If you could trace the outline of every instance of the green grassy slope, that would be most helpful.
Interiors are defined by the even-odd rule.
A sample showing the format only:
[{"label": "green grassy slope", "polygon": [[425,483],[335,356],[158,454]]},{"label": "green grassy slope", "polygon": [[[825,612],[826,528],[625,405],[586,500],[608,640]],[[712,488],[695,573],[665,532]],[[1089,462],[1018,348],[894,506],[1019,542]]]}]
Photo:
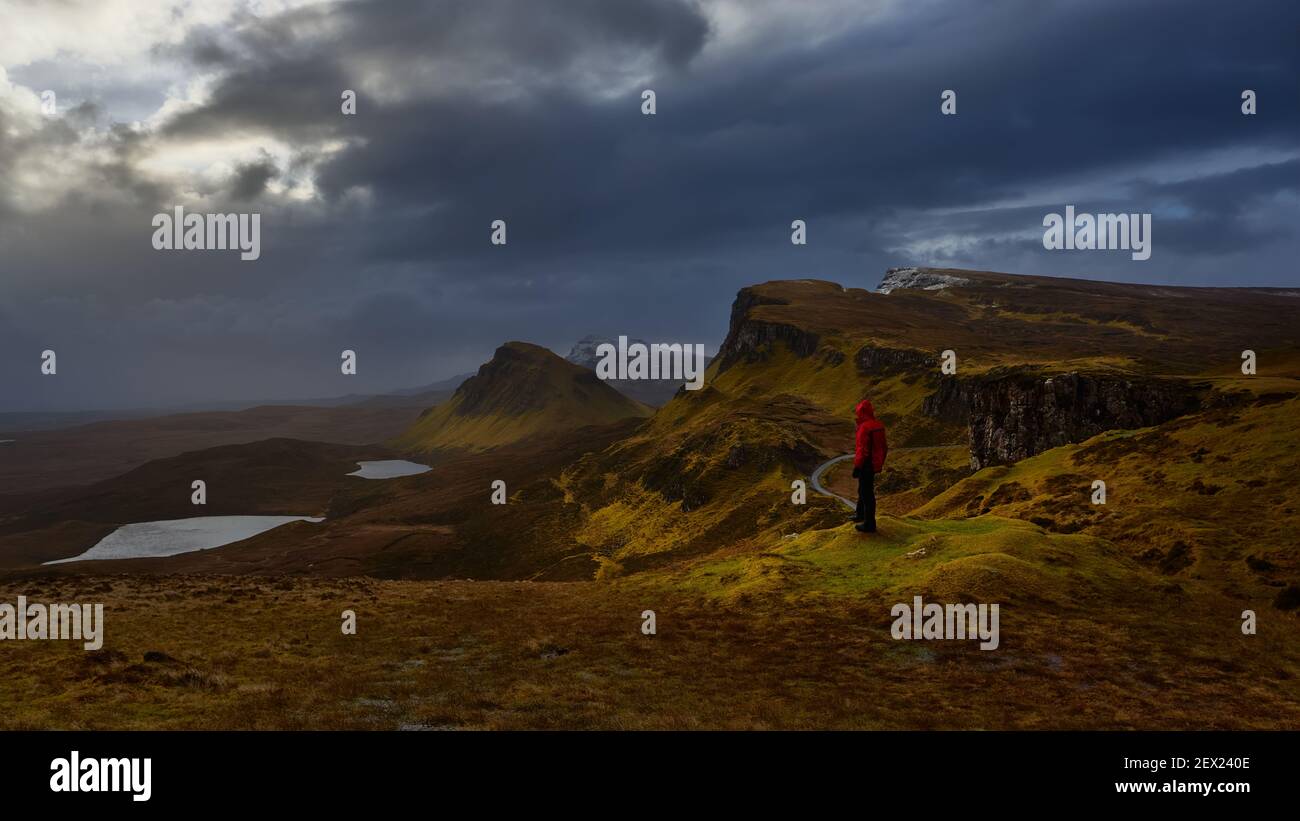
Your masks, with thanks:
[{"label": "green grassy slope", "polygon": [[[1212,580],[1218,588],[1258,607],[1300,606],[1300,556],[1294,538],[1300,518],[1300,381],[1288,392],[1245,393],[1226,405],[1145,430],[1108,432],[1079,444],[1054,449],[1010,466],[985,469],[960,482],[916,510],[918,517],[947,519],[992,513],[1033,522],[1050,531],[1093,535],[1115,544],[1126,555],[1166,577]],[[1106,482],[1106,504],[1092,504],[1092,485],[1097,479]]]}]

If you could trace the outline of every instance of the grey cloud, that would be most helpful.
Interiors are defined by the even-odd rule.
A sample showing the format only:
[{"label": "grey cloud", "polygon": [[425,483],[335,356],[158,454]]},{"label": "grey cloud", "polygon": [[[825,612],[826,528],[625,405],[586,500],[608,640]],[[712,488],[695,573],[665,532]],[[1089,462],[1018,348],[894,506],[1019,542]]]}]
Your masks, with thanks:
[{"label": "grey cloud", "polygon": [[232,176],[229,185],[229,196],[236,201],[245,201],[257,198],[266,190],[267,183],[277,176],[279,170],[271,160],[262,160],[241,165]]},{"label": "grey cloud", "polygon": [[[1296,285],[1297,227],[1276,212],[1298,189],[1296,160],[1231,170],[1194,168],[1196,158],[1231,148],[1243,156],[1294,151],[1300,59],[1292,43],[1300,9],[1280,0],[1242,10],[1211,1],[905,4],[893,18],[844,19],[837,33],[813,43],[767,39],[760,48],[714,53],[703,8],[689,2],[457,2],[331,3],[265,19],[242,14],[220,29],[196,31],[166,56],[216,74],[208,102],[171,120],[159,133],[112,132],[109,153],[57,222],[6,214],[10,279],[0,290],[0,311],[22,316],[15,371],[0,363],[0,377],[27,371],[29,348],[51,335],[72,340],[107,373],[114,357],[136,357],[168,372],[177,392],[220,388],[240,396],[277,384],[304,395],[329,393],[324,368],[343,346],[362,351],[375,389],[460,373],[509,337],[561,348],[594,329],[717,343],[736,287],[770,278],[816,276],[871,287],[886,266],[935,262],[1036,273],[1187,283]],[[293,147],[287,164],[265,160],[244,165],[220,191],[204,191],[213,209],[255,199],[263,216],[263,260],[248,266],[223,256],[154,254],[140,226],[175,197],[142,170],[152,153],[205,139],[262,135]],[[1153,260],[1141,266],[1120,255],[1047,253],[1035,237],[1045,209],[1076,201],[1087,185],[1093,210],[1161,211]],[[321,199],[297,204],[271,195],[268,181],[314,179]],[[7,138],[0,118],[0,170],[42,148],[36,140]],[[65,151],[79,151],[81,133],[67,123],[46,125],[39,140]],[[1160,184],[1147,169],[1179,159],[1193,167],[1188,180]],[[641,116],[638,77],[660,95],[656,117]],[[1245,119],[1236,108],[1246,86],[1260,92],[1260,115]],[[810,246],[791,247],[788,226],[793,218],[809,220]],[[341,116],[339,94],[346,87],[362,92],[356,117]],[[508,220],[510,245],[488,245],[490,221]],[[939,91],[958,90],[958,116],[938,115]],[[102,211],[99,188],[131,204],[115,213]],[[86,389],[124,395],[144,388],[105,381]],[[36,294],[98,300],[60,304],[28,301]],[[113,339],[100,350],[86,341],[95,331]],[[931,247],[930,258],[908,258],[912,247]],[[30,403],[72,400],[31,394]]]}]

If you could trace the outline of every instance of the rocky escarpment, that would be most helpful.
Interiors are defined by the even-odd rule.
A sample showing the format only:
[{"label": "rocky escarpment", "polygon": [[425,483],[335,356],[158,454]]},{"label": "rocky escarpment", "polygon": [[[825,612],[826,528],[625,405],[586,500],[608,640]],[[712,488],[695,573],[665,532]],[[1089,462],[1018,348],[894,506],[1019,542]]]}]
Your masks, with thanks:
[{"label": "rocky escarpment", "polygon": [[966,425],[970,422],[971,398],[976,391],[973,382],[952,377],[945,377],[939,381],[936,390],[923,401],[922,414],[947,423]]},{"label": "rocky escarpment", "polygon": [[1106,430],[1139,428],[1155,425],[1197,409],[1199,402],[1197,387],[1179,380],[1074,372],[1052,375],[1022,370],[997,370],[973,379],[945,379],[923,405],[923,413],[950,422],[966,419],[972,469],[1015,462],[1052,448],[1081,441]]},{"label": "rocky escarpment", "polygon": [[753,288],[747,287],[740,290],[732,306],[728,335],[718,352],[719,374],[739,362],[752,363],[761,361],[767,357],[775,343],[780,342],[797,356],[806,357],[813,355],[819,349],[820,339],[818,334],[788,323],[774,322],[753,318],[750,314],[753,309],[761,305],[787,305],[787,301],[778,298],[760,295]]},{"label": "rocky escarpment", "polygon": [[938,365],[938,357],[918,350],[878,347],[867,345],[859,349],[854,356],[855,367],[861,375],[889,375],[908,372],[923,374],[934,372]]}]

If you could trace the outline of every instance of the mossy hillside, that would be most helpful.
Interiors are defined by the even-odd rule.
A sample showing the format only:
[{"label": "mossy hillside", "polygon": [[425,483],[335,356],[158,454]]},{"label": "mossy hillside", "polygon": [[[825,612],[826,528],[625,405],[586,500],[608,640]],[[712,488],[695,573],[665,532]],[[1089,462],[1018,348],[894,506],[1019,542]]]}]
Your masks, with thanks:
[{"label": "mossy hillside", "polygon": [[852,362],[853,353],[862,345],[842,337],[829,340],[825,346],[846,356],[835,365],[824,356],[799,357],[778,342],[762,363],[736,365],[718,376],[714,383],[716,389],[729,395],[759,398],[782,394],[792,394],[815,406],[827,416],[840,421],[847,442],[838,447],[840,453],[852,447],[853,409],[862,398],[871,398],[881,420],[894,428],[893,437],[898,442],[906,441],[914,431],[933,424],[920,413],[923,402],[933,391],[933,383],[938,375],[918,372],[886,375],[860,374]]},{"label": "mossy hillside", "polygon": [[580,548],[589,550],[600,560],[605,577],[648,568],[722,547],[766,530],[808,526],[843,516],[834,502],[809,491],[808,505],[792,504],[793,482],[806,476],[807,463],[817,458],[814,444],[769,420],[738,418],[719,428],[704,427],[693,436],[686,432],[656,441],[639,437],[584,460],[563,474],[558,482],[566,498],[582,510],[581,524],[567,535]]},{"label": "mossy hillside", "polygon": [[[874,399],[898,457],[904,445],[945,445],[961,435],[922,414],[922,403],[934,389],[938,375],[919,371],[860,374],[853,359],[862,346],[903,348],[934,355],[939,347],[955,347],[964,375],[999,364],[1047,364],[1050,370],[1080,365],[1107,370],[1146,368],[1168,346],[1196,343],[1179,312],[1153,308],[1144,288],[988,275],[971,287],[881,295],[814,281],[771,283],[747,289],[761,296],[742,316],[763,323],[783,323],[816,335],[816,344],[798,356],[784,341],[788,335],[752,334],[746,348],[724,368],[722,356],[709,370],[704,391],[680,393],[631,438],[566,470],[565,491],[581,506],[574,546],[596,550],[611,572],[627,568],[632,557],[687,555],[724,544],[718,523],[725,522],[739,540],[803,515],[780,504],[788,498],[789,482],[806,474],[818,461],[852,449],[851,407],[864,395]],[[958,474],[940,459],[919,460],[914,469],[896,457],[897,472],[882,478],[882,509],[900,512],[941,492]],[[467,435],[442,434],[457,445],[502,441],[501,420],[487,419]],[[1222,303],[1210,305],[1228,318],[1264,297],[1228,293]],[[1072,295],[1070,312],[1046,306],[1059,304],[1060,289]],[[993,501],[1011,503],[1014,487]],[[1171,371],[1187,372],[1186,363],[1170,362]],[[662,503],[676,512],[670,518],[656,508]],[[1056,338],[1057,326],[1069,326],[1065,339]],[[622,526],[636,528],[636,533],[619,534]]]},{"label": "mossy hillside", "polygon": [[[1108,432],[1078,444],[1054,449],[1013,465],[986,469],[960,482],[915,511],[921,517],[946,518],[993,513],[1037,523],[1053,531],[1093,534],[1112,541],[1128,554],[1168,577],[1212,579],[1222,589],[1264,605],[1274,601],[1281,591],[1300,582],[1300,560],[1292,537],[1300,523],[1300,491],[1294,478],[1300,474],[1300,400],[1280,398],[1287,394],[1267,391],[1244,403],[1218,408],[1143,430]],[[1106,505],[1091,504],[1093,480],[1106,482]]]},{"label": "mossy hillside", "polygon": [[849,356],[826,356],[841,341],[831,340],[821,356],[799,357],[778,341],[756,362],[739,362],[721,373],[712,365],[703,391],[680,393],[632,436],[603,453],[587,457],[565,471],[560,483],[567,498],[582,506],[581,526],[567,535],[579,549],[591,550],[601,563],[601,575],[608,577],[660,565],[767,533],[785,534],[844,516],[840,504],[809,491],[807,506],[791,504],[792,484],[828,458],[853,450],[853,408],[864,395],[874,399],[894,441],[906,441],[911,433],[934,429],[920,408],[930,389],[915,373],[867,377],[857,372]]},{"label": "mossy hillside", "polygon": [[[695,393],[684,392],[657,412],[643,433],[650,440],[670,439],[709,425],[724,424],[729,418],[766,417],[781,425],[796,425],[819,447],[826,458],[853,450],[854,408],[863,397],[871,399],[881,420],[890,428],[890,440],[895,446],[945,444],[965,440],[960,426],[946,425],[922,414],[923,401],[933,392],[937,374],[916,373],[860,374],[850,359],[857,343],[834,339],[827,343],[820,356],[799,357],[779,342],[772,345],[760,362],[737,364],[719,374],[713,365],[705,390]],[[839,362],[825,356],[827,350],[846,354]]]},{"label": "mossy hillside", "polygon": [[739,537],[779,525],[786,520],[799,518],[797,511],[786,512],[783,508],[790,505],[788,485],[783,491],[784,477],[777,471],[757,480],[737,478],[730,488],[720,484],[715,488],[739,504],[715,503],[695,511],[685,512],[658,493],[638,484],[625,488],[611,501],[590,511],[573,535],[578,544],[590,550],[600,563],[602,577],[609,577],[682,559],[732,543]]},{"label": "mossy hillside", "polygon": [[1117,591],[1152,581],[1139,565],[1103,540],[1088,536],[1055,534],[1026,522],[992,516],[955,520],[927,520],[882,515],[875,535],[860,534],[848,524],[790,534],[766,534],[752,543],[749,550],[703,559],[672,575],[672,583],[697,592],[729,599],[760,591],[796,600],[806,596],[910,593],[975,601],[1029,602],[1065,606],[1095,596],[1117,597]]},{"label": "mossy hillside", "polygon": [[[1156,329],[1144,327],[1131,321],[1093,316],[1086,316],[1066,310],[1057,310],[1038,312],[1019,311],[1007,308],[989,308],[1002,318],[1037,323],[1047,326],[1061,325],[1066,327],[1084,325],[1094,328],[1106,328],[1159,340],[1168,340],[1171,336]],[[1051,331],[1049,326],[1045,331]]]},{"label": "mossy hillside", "polygon": [[478,452],[542,434],[577,428],[625,418],[627,410],[619,404],[587,406],[585,413],[577,414],[570,407],[556,406],[512,416],[504,413],[491,413],[473,416],[457,414],[455,405],[450,402],[436,407],[396,440],[395,447],[406,452],[427,452],[444,449]]},{"label": "mossy hillside", "polygon": [[[1300,674],[1300,621],[1285,614],[1262,614],[1260,634],[1248,636],[1241,632],[1243,602],[1210,579],[1170,578],[1129,555],[1123,548],[1097,536],[1054,533],[1025,522],[986,515],[968,519],[928,520],[883,516],[876,536],[857,534],[849,525],[756,539],[672,569],[620,578],[611,586],[648,602],[662,601],[671,590],[714,602],[721,612],[745,612],[755,642],[794,648],[809,643],[829,644],[826,653],[867,666],[874,694],[906,712],[922,684],[940,675],[950,681],[948,693],[926,703],[938,715],[957,717],[990,686],[1005,704],[1018,704],[1008,726],[1142,726],[1154,713],[1167,717],[1171,727],[1222,727],[1237,719],[1207,714],[1205,707],[1245,687],[1270,707],[1245,719],[1254,726],[1295,727],[1291,682]],[[890,639],[896,603],[912,605],[915,595],[927,603],[982,603],[999,605],[999,648],[986,654],[972,641],[901,641]],[[834,611],[858,626],[868,646],[826,637],[808,613]],[[1163,705],[1136,712],[1115,706],[1145,693]],[[1033,696],[1047,680],[1059,686],[1046,707]],[[991,726],[972,714],[946,726]],[[659,610],[660,625],[671,625],[675,615],[665,607]],[[909,726],[931,726],[931,720],[914,713]],[[804,672],[815,679],[826,666],[819,663]]]},{"label": "mossy hillside", "polygon": [[[955,431],[938,429],[920,410],[938,377],[914,371],[860,374],[853,356],[862,345],[932,348],[935,339],[975,334],[992,312],[994,326],[1034,324],[1036,328],[987,341],[984,354],[1006,355],[1021,363],[1045,358],[1060,363],[1056,341],[1042,327],[1069,324],[1090,340],[1080,352],[1098,367],[1127,368],[1153,351],[1151,337],[1186,337],[1174,314],[1133,312],[1145,296],[1125,286],[1098,285],[1099,303],[1072,306],[1070,316],[1056,316],[1034,302],[1051,303],[1055,281],[1016,281],[941,292],[870,294],[825,283],[799,281],[755,286],[765,299],[747,311],[764,322],[794,323],[818,336],[813,348],[788,335],[750,334],[742,355],[713,363],[702,391],[683,391],[624,441],[574,462],[555,479],[562,517],[554,511],[540,515],[529,534],[548,541],[556,554],[590,551],[604,577],[657,568],[738,545],[745,549],[845,514],[837,502],[813,496],[803,509],[789,503],[790,485],[823,460],[852,449],[851,407],[864,395],[872,397],[889,429],[894,452],[889,470],[879,480],[882,512],[901,513],[918,506],[925,518],[994,512],[1025,519],[1016,511],[1037,493],[1059,496],[1056,513],[1031,513],[1046,530],[1068,533],[1084,528],[1073,521],[1076,489],[1067,486],[1078,467],[1063,463],[1070,449],[1047,452],[1024,464],[995,469],[961,483],[969,491],[958,499],[947,486],[962,477],[951,450],[907,452],[908,444],[947,444]],[[1013,480],[1024,470],[1031,486],[1051,475],[1050,487],[1031,490]],[[1182,561],[1165,550],[1185,550],[1172,540],[1157,547],[1164,560]],[[788,337],[801,344],[802,357],[785,344]],[[1219,391],[1231,390],[1233,379],[1225,374]],[[1106,354],[1120,336],[1131,341]],[[972,359],[962,358],[963,373]]]}]

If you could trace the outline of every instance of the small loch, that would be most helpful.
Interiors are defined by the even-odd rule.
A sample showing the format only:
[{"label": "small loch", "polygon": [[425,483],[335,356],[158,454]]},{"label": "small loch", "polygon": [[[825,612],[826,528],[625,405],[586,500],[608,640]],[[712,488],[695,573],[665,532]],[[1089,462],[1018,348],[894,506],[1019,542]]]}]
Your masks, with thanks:
[{"label": "small loch", "polygon": [[388,479],[420,474],[432,470],[427,466],[404,460],[383,460],[381,461],[362,461],[358,463],[360,469],[346,475],[367,479]]},{"label": "small loch", "polygon": [[211,516],[128,524],[120,527],[80,555],[42,563],[48,565],[77,561],[163,557],[219,547],[249,538],[290,522],[303,521],[318,523],[325,519],[301,516]]}]

